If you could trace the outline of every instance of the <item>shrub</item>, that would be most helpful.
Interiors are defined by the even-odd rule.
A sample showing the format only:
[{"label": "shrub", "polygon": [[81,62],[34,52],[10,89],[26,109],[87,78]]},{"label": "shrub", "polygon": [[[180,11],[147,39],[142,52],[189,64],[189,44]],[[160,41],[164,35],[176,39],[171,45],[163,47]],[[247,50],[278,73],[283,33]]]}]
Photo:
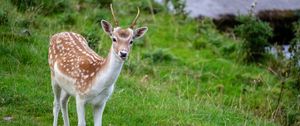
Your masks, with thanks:
[{"label": "shrub", "polygon": [[298,21],[298,22],[294,24],[294,27],[295,37],[292,41],[290,46],[289,51],[291,53],[291,57],[290,61],[291,63],[290,68],[291,66],[290,70],[291,68],[291,74],[295,81],[296,82],[294,82],[297,89],[300,90],[300,77],[299,79],[300,73],[300,21]]},{"label": "shrub", "polygon": [[237,36],[243,39],[243,41],[241,44],[241,57],[244,61],[249,62],[255,62],[259,61],[264,57],[265,53],[265,48],[268,44],[268,39],[273,36],[273,30],[268,23],[262,21],[254,17],[248,16],[241,16],[237,19],[241,24],[234,28],[234,31]]},{"label": "shrub", "polygon": [[294,23],[294,27],[295,37],[292,41],[289,51],[290,51],[292,55],[291,59],[292,58],[294,65],[295,66],[299,66],[298,63],[299,65],[300,53],[300,21],[297,21],[299,22]]}]

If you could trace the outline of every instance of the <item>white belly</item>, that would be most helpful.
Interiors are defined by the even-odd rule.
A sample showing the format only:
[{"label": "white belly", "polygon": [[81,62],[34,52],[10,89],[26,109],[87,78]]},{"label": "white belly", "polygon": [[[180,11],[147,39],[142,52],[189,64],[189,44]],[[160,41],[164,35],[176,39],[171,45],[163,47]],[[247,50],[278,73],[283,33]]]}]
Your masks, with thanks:
[{"label": "white belly", "polygon": [[[123,64],[124,63],[117,60],[117,56],[112,53],[111,60],[105,69],[102,69],[102,71],[96,73],[95,78],[92,82],[90,89],[88,89],[83,97],[86,101],[91,103],[94,104],[99,104],[106,102],[112,93],[114,88],[114,85],[121,71]],[[54,63],[54,77],[59,86],[69,94],[73,96],[74,96],[78,95],[76,85],[76,80],[64,74],[58,68],[58,67],[57,63]]]},{"label": "white belly", "polygon": [[54,67],[54,79],[60,87],[64,90],[69,94],[75,96],[76,94],[76,89],[75,84],[76,80],[72,78],[67,76],[60,71],[57,67],[57,65],[55,62]]}]

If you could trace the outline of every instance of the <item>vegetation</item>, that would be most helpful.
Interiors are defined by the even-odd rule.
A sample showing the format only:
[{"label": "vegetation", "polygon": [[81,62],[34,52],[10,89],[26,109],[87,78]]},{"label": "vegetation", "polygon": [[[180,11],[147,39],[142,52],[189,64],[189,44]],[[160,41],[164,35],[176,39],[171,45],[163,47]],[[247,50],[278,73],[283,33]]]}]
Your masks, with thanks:
[{"label": "vegetation", "polygon": [[260,20],[254,17],[250,16],[241,16],[237,19],[241,24],[237,26],[234,30],[235,30],[236,35],[244,39],[242,42],[241,46],[241,50],[240,52],[242,59],[243,60],[247,62],[261,61],[264,57],[266,52],[264,47],[268,46],[268,39],[273,35],[271,26],[267,23]]},{"label": "vegetation", "polygon": [[294,82],[294,86],[299,92],[300,90],[300,60],[299,62],[300,56],[300,21],[299,21],[294,24],[295,37],[292,41],[291,46],[289,50],[292,55],[290,61],[291,62],[290,65],[290,72],[291,72],[294,79],[293,78]]},{"label": "vegetation", "polygon": [[[136,6],[143,7],[138,26],[149,26],[149,31],[143,39],[136,41],[129,59],[126,63],[117,82],[115,90],[104,111],[103,125],[238,125],[299,125],[299,103],[299,91],[295,90],[288,84],[283,85],[281,79],[267,68],[271,64],[245,64],[235,61],[240,58],[237,52],[240,46],[241,40],[230,38],[228,34],[218,32],[210,19],[199,21],[172,15],[150,0],[139,1],[115,0],[114,4],[116,13],[122,26],[128,25],[136,14]],[[99,1],[86,0],[70,1],[66,4],[50,0],[40,1],[14,2],[18,0],[1,1],[0,9],[0,125],[28,125],[47,126],[52,124],[52,112],[53,96],[50,81],[50,73],[47,61],[47,56],[49,37],[55,33],[63,31],[73,31],[84,35],[93,49],[102,56],[107,55],[111,42],[99,25],[101,18],[112,22],[109,8],[94,3]],[[74,98],[71,98],[69,104],[70,125],[76,125],[77,119]],[[260,29],[254,34],[261,33],[257,39],[264,43],[271,33],[269,29],[259,25],[254,26],[263,29],[266,33]],[[86,116],[87,125],[93,125],[91,107],[87,106]],[[58,11],[50,9],[38,9],[48,7],[59,8],[64,11]],[[58,122],[62,125],[62,116]],[[240,32],[243,36],[249,33]],[[44,2],[51,3],[45,6]],[[280,105],[277,104],[280,96]]]}]

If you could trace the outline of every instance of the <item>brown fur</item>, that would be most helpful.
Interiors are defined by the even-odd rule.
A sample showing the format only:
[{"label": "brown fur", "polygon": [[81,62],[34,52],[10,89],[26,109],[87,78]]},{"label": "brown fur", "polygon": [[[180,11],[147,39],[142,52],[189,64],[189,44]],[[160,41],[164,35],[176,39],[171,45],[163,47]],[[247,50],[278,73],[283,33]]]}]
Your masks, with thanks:
[{"label": "brown fur", "polygon": [[130,34],[130,32],[128,30],[124,29],[119,29],[121,30],[117,30],[119,31],[117,32],[120,37],[124,38],[128,38]]},{"label": "brown fur", "polygon": [[87,42],[81,35],[75,33],[67,32],[62,32],[64,33],[59,33],[52,36],[50,41],[49,52],[49,63],[51,70],[51,74],[55,76],[53,71],[55,62],[58,66],[58,69],[66,75],[76,80],[76,88],[79,92],[83,93],[87,91],[87,89],[91,87],[91,82],[95,78],[97,71],[98,71],[103,68],[106,61],[105,59],[97,55],[93,50],[88,47]]}]

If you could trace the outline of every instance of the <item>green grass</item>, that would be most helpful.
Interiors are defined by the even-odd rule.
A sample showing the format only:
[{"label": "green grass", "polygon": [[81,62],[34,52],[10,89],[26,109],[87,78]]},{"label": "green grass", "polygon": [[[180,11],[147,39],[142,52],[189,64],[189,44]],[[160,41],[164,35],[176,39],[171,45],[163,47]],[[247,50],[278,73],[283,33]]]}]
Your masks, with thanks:
[{"label": "green grass", "polygon": [[[139,26],[148,26],[149,30],[145,37],[135,43],[129,59],[126,63],[117,82],[115,90],[104,111],[103,125],[205,125],[209,126],[216,125],[281,125],[280,120],[273,120],[272,115],[280,89],[279,80],[262,67],[254,65],[246,65],[236,62],[235,52],[226,52],[226,48],[235,48],[238,42],[215,30],[210,21],[199,22],[189,19],[183,19],[164,12],[153,15],[144,10],[138,23]],[[88,2],[85,3],[86,8],[80,11],[75,10],[75,1],[70,6],[69,11],[47,15],[41,14],[37,11],[30,11],[20,12],[9,2],[4,2],[0,5],[0,9],[8,13],[7,17],[8,21],[6,25],[0,25],[0,125],[36,125],[40,126],[47,125],[52,125],[52,110],[53,96],[50,83],[50,74],[47,59],[47,53],[49,36],[57,32],[66,31],[72,31],[89,36],[99,54],[103,56],[107,55],[111,43],[108,36],[103,32],[97,21],[104,19],[111,21],[109,9],[96,7]],[[128,9],[138,5],[148,7],[149,2],[139,2],[127,3],[121,0],[115,3],[119,21],[120,19],[122,26],[130,23],[135,14],[135,9]],[[284,115],[288,115],[294,111],[297,105],[293,94],[285,93],[284,98]],[[71,98],[69,104],[70,125],[76,125],[77,119],[74,98]],[[91,106],[87,106],[86,117],[87,125],[93,125]],[[205,46],[196,49],[193,45],[198,42],[202,42]],[[29,36],[22,32],[25,28],[30,32]],[[8,121],[3,119],[5,117],[13,117]],[[62,119],[60,114],[59,122],[62,126]]]}]

